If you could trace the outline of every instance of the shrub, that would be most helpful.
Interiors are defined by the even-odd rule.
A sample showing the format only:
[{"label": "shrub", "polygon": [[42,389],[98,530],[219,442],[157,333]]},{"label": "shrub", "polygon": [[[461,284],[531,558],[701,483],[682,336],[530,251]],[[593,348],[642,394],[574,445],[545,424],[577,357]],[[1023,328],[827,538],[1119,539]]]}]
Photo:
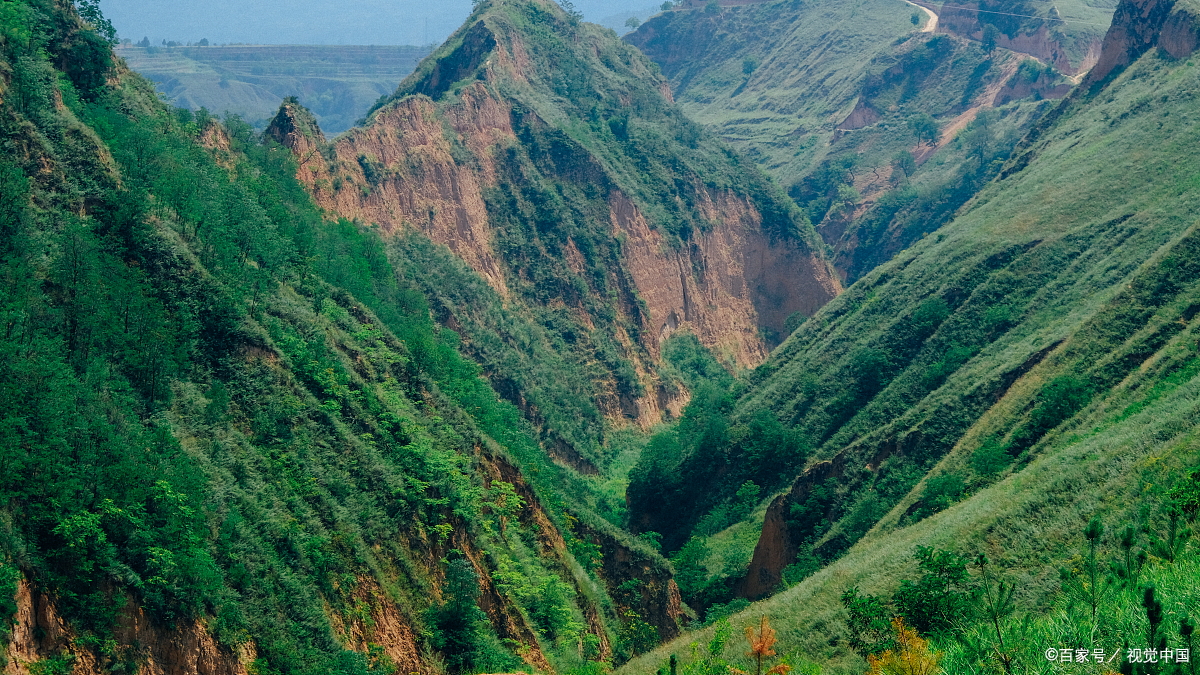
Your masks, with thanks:
[{"label": "shrub", "polygon": [[944,630],[950,627],[955,620],[968,615],[971,607],[966,587],[969,576],[966,568],[968,561],[966,557],[949,551],[936,550],[931,547],[919,546],[915,556],[924,575],[915,583],[907,579],[902,581],[894,596],[894,600],[898,613],[920,631],[925,633]]}]

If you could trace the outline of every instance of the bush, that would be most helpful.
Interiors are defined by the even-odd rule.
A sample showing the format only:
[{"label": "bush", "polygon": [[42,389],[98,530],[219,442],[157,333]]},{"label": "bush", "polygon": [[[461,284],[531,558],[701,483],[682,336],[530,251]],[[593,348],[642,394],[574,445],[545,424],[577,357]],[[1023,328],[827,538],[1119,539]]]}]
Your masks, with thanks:
[{"label": "bush", "polygon": [[922,633],[946,630],[952,626],[954,621],[970,614],[971,605],[966,586],[968,581],[967,558],[949,551],[935,550],[931,547],[919,546],[915,555],[924,574],[916,583],[906,579],[902,581],[894,596],[894,600],[898,613]]}]

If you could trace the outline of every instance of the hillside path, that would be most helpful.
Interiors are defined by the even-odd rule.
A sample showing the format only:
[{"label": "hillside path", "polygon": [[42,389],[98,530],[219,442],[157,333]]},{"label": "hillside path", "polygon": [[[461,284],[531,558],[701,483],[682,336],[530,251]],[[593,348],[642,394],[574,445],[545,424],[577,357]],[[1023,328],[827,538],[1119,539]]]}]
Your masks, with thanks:
[{"label": "hillside path", "polygon": [[912,2],[909,0],[905,0],[906,3],[919,9],[929,16],[929,20],[925,26],[921,28],[920,32],[927,33],[931,33],[935,31],[938,23],[938,16],[930,9]]}]

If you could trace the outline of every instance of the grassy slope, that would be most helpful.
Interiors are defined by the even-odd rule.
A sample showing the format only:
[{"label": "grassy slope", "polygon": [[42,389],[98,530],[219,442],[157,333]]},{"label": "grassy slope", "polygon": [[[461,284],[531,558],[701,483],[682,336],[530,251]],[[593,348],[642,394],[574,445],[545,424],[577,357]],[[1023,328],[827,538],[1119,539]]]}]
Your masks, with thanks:
[{"label": "grassy slope", "polygon": [[155,82],[174,105],[195,110],[204,107],[214,113],[232,112],[260,128],[274,115],[282,98],[295,96],[316,115],[323,129],[332,134],[341,133],[354,124],[380,96],[390,93],[399,81],[410,73],[428,50],[417,47],[259,45],[159,48],[123,47],[116,52],[136,71]]},{"label": "grassy slope", "polygon": [[[626,39],[646,51],[662,66],[680,106],[694,121],[713,127],[721,136],[743,150],[777,179],[790,184],[826,154],[825,146],[835,127],[850,113],[872,58],[912,31],[909,19],[913,8],[899,0],[868,0],[852,3],[819,0],[815,2],[777,2],[726,9],[718,16],[690,10],[667,12],[650,21]],[[757,59],[758,66],[749,77],[743,73],[744,59]]]},{"label": "grassy slope", "polygon": [[[1081,528],[1094,513],[1113,526],[1130,516],[1183,466],[1195,465],[1197,445],[1192,430],[1196,406],[1194,306],[1200,297],[1190,270],[1197,260],[1193,219],[1200,196],[1197,187],[1194,110],[1200,71],[1190,63],[1171,63],[1149,53],[1093,99],[1078,101],[1034,144],[1028,168],[986,187],[954,222],[868,275],[820,312],[778,349],[737,406],[743,415],[765,407],[802,426],[828,431],[828,416],[804,407],[805,398],[827,401],[855,375],[844,363],[855,347],[884,344],[927,297],[947,296],[953,311],[911,366],[899,372],[816,452],[823,458],[848,445],[858,458],[897,443],[902,457],[885,462],[881,473],[921,459],[934,473],[957,472],[967,485],[961,503],[931,518],[901,528],[906,508],[917,500],[925,483],[887,509],[880,523],[844,557],[796,587],[755,606],[739,619],[743,624],[764,611],[775,619],[782,643],[828,663],[834,672],[852,672],[864,666],[836,637],[845,635],[837,595],[855,583],[868,592],[889,592],[901,577],[914,575],[912,552],[918,543],[972,553],[983,549],[1021,578],[1026,607],[1047,603],[1058,586],[1054,571],[1078,543]],[[1019,461],[995,476],[978,475],[969,461],[989,437],[1013,444],[1045,397],[1046,383],[1072,372],[1097,390],[1088,408],[1020,453]],[[957,339],[972,340],[965,323],[986,324],[990,308],[995,325],[987,343],[931,393],[913,385]],[[626,672],[650,672],[668,651],[683,653],[694,636],[688,636],[627,667]],[[1003,373],[1019,374],[1007,393],[995,383]],[[1057,345],[1039,364],[1024,372],[1031,355]]]}]

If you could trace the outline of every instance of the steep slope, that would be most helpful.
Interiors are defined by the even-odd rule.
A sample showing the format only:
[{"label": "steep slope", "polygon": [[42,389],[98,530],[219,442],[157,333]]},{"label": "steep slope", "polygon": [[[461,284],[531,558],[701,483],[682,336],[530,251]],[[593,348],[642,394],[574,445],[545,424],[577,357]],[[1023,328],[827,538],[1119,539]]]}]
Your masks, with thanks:
[{"label": "steep slope", "polygon": [[683,110],[744,151],[785,186],[818,228],[844,281],[851,282],[949,219],[996,172],[1028,125],[1047,109],[1041,101],[1065,96],[1072,83],[1057,71],[1024,54],[1001,49],[985,52],[977,41],[919,26],[922,15],[913,5],[890,0],[865,3],[775,2],[723,8],[720,12],[676,10],[661,14],[625,38],[661,65]]},{"label": "steep slope", "polygon": [[5,674],[133,672],[170,673],[331,673],[560,670],[622,660],[678,633],[679,598],[665,560],[615,527],[584,527],[567,512],[571,477],[545,458],[535,430],[480,377],[480,368],[459,353],[456,335],[435,323],[422,290],[396,274],[377,235],[344,221],[328,221],[294,177],[299,166],[288,153],[263,145],[247,124],[224,127],[159,102],[151,83],[129,72],[68,1],[24,0],[0,4],[0,130],[0,300],[5,326],[0,345],[0,667]]},{"label": "steep slope", "polygon": [[[300,175],[320,205],[343,218],[378,226],[399,262],[421,237],[446,246],[490,285],[466,299],[459,290],[430,279],[420,265],[403,265],[444,297],[460,296],[435,309],[440,320],[458,330],[497,388],[542,426],[550,451],[590,472],[609,461],[606,427],[636,423],[647,429],[678,403],[657,375],[661,342],[676,330],[690,330],[734,368],[758,364],[791,315],[807,316],[841,291],[811,225],[780,190],[751,165],[681,115],[652,64],[605,29],[577,22],[550,1],[484,2],[470,20],[403,83],[392,100],[371,113],[368,124],[328,143],[297,107],[286,104],[268,132],[302,159]],[[557,373],[538,373],[539,352],[560,363]]]},{"label": "steep slope", "polygon": [[[1152,543],[1174,537],[1170,514],[1190,485],[1183,469],[1196,466],[1197,310],[1200,304],[1196,161],[1194,114],[1200,74],[1186,50],[1149,49],[1163,40],[1168,26],[1196,26],[1192,4],[1126,0],[1118,7],[1100,63],[1129,63],[1076,92],[1034,125],[1002,172],[939,231],[863,277],[796,331],[740,388],[725,415],[731,430],[768,414],[809,444],[802,473],[772,500],[752,564],[736,591],[753,599],[811,578],[752,608],[743,621],[767,611],[780,629],[780,638],[840,672],[862,672],[840,595],[852,587],[889,599],[903,577],[919,576],[912,561],[918,546],[931,546],[971,556],[984,553],[1017,584],[1018,603],[1028,610],[1050,606],[1081,564],[1077,550],[1089,519],[1108,526],[1094,538],[1101,555],[1117,569],[1122,547],[1152,547],[1156,574],[1171,576],[1176,553]],[[765,465],[752,449],[721,441],[720,417],[707,410],[688,411],[679,428],[706,428],[702,441],[650,442],[630,487],[631,518],[646,530],[671,521],[659,506],[714,461],[748,474]],[[1143,639],[1143,629],[1113,608],[1141,613],[1142,591],[1125,576],[1100,619],[1083,620],[1065,597],[1057,637],[1069,644],[1103,634],[1106,645]],[[956,648],[952,672],[1003,667],[986,635],[971,633],[981,643]],[[1035,668],[1046,662],[1039,648],[1021,649],[1017,666]],[[648,672],[662,665],[665,651],[631,665],[627,672]],[[1125,545],[1118,532],[1127,522],[1142,524]]]},{"label": "steep slope", "polygon": [[1079,75],[1091,69],[1099,57],[1106,28],[1110,23],[1115,3],[1103,0],[1079,0],[1050,4],[1020,0],[984,0],[976,2],[921,2],[915,3],[930,8],[938,14],[937,30],[976,40],[981,39],[985,25],[996,27],[996,44],[1000,47],[1030,55],[1066,74]]}]

